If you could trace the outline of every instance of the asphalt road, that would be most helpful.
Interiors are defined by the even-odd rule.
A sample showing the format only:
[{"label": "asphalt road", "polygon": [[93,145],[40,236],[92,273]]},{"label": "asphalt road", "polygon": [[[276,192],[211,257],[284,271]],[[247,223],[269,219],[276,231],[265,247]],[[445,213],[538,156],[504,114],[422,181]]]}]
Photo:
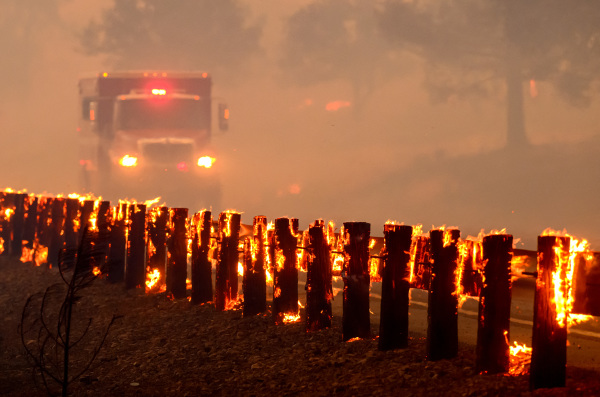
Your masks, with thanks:
[{"label": "asphalt road", "polygon": [[[600,369],[600,324],[595,316],[591,321],[573,326],[569,328],[567,355],[567,365],[580,367]],[[513,283],[512,290],[511,324],[509,334],[509,340],[511,344],[516,341],[520,344],[531,346],[534,292],[535,282],[533,278],[520,278]],[[409,335],[415,337],[422,337],[426,335],[427,329],[427,291],[415,289],[411,289],[410,293],[409,322]],[[468,298],[459,310],[459,341],[475,347],[477,335],[477,325],[478,299]],[[371,312],[371,325],[378,328],[381,299],[381,283],[372,283],[370,304]],[[335,280],[333,293],[337,293],[333,301],[333,316],[342,316],[342,292],[343,284],[342,280]],[[300,302],[304,305],[306,300],[305,288],[305,273],[300,272],[299,291]],[[267,293],[272,294],[272,289]]]}]

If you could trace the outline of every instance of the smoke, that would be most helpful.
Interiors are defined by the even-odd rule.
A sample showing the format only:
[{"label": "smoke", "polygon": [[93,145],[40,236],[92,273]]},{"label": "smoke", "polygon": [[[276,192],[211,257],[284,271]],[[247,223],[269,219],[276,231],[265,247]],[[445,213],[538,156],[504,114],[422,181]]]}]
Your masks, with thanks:
[{"label": "smoke", "polygon": [[[365,10],[367,2],[340,1],[243,1],[243,25],[260,34],[256,46],[243,58],[220,57],[210,67],[214,80],[214,94],[231,108],[230,131],[214,134],[213,143],[223,188],[223,202],[214,211],[233,208],[243,212],[243,223],[255,215],[299,217],[303,228],[318,217],[338,222],[357,220],[372,222],[373,235],[380,235],[386,219],[429,225],[454,224],[473,236],[482,228],[507,228],[531,248],[535,246],[535,236],[548,226],[591,239],[593,249],[600,249],[598,190],[598,103],[583,76],[578,80],[561,73],[559,85],[535,75],[537,97],[524,96],[526,130],[531,146],[521,151],[505,150],[506,134],[505,90],[502,81],[482,87],[472,84],[482,76],[461,73],[409,51],[410,43],[398,44],[386,37],[375,12]],[[11,83],[10,90],[0,90],[0,129],[2,133],[1,184],[34,192],[67,193],[78,190],[77,117],[77,79],[82,72],[108,70],[117,65],[113,57],[85,55],[79,35],[92,19],[98,23],[113,1],[95,2],[93,7],[83,0],[50,2],[55,5],[54,22],[37,23],[26,37],[7,33],[0,37],[0,48],[13,54],[11,63],[5,56],[0,67]],[[120,65],[142,67],[158,55],[164,68],[190,67],[190,60],[174,52],[142,54],[135,63]],[[587,108],[571,108],[560,97],[567,88],[587,98]],[[434,39],[417,31],[419,20],[411,19],[403,26],[406,36],[425,44]],[[19,3],[4,3],[0,8],[0,29],[14,30],[7,16]],[[194,52],[201,41],[177,36],[178,47]],[[217,52],[221,40],[236,40],[221,34],[205,37]],[[319,35],[305,24],[318,19],[318,26],[331,26]],[[471,89],[445,92],[431,89],[452,86],[449,82]],[[20,14],[30,22],[34,7],[24,7]]]}]

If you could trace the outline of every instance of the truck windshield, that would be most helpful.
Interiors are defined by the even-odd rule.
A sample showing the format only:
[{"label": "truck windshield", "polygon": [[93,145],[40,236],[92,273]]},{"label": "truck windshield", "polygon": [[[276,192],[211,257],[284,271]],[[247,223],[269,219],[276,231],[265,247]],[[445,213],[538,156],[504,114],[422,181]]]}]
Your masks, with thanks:
[{"label": "truck windshield", "polygon": [[146,129],[203,129],[208,128],[209,118],[209,106],[206,101],[180,98],[143,98],[139,99],[130,99],[118,101],[116,105],[116,125],[117,129],[125,130]]}]

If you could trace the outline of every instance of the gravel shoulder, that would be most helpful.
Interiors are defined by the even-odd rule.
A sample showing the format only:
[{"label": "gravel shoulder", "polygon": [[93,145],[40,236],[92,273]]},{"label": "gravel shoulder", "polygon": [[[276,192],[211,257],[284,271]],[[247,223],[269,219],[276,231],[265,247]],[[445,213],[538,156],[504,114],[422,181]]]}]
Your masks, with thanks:
[{"label": "gravel shoulder", "polygon": [[[303,323],[275,326],[269,314],[243,318],[240,311],[215,312],[213,304],[193,306],[186,300],[172,301],[165,294],[147,295],[140,290],[126,291],[122,284],[112,285],[99,278],[86,290],[77,310],[78,319],[85,321],[92,315],[94,329],[102,330],[114,315],[120,316],[114,324],[104,346],[90,370],[71,385],[71,395],[86,396],[245,395],[408,395],[480,396],[491,395],[600,395],[600,372],[573,367],[567,367],[567,387],[529,392],[527,376],[478,375],[474,369],[475,355],[473,346],[461,345],[458,358],[429,363],[425,356],[425,339],[423,335],[412,334],[407,349],[384,352],[377,351],[377,338],[344,343],[341,334],[341,318],[335,317],[331,329],[306,334]],[[22,309],[28,296],[61,281],[57,271],[0,258],[0,304],[4,318],[0,325],[0,396],[31,396],[46,395],[45,391],[36,387],[31,366],[25,356],[18,331]],[[74,365],[89,356],[99,336],[93,331],[91,337],[74,352]],[[379,324],[372,324],[374,336]]]}]

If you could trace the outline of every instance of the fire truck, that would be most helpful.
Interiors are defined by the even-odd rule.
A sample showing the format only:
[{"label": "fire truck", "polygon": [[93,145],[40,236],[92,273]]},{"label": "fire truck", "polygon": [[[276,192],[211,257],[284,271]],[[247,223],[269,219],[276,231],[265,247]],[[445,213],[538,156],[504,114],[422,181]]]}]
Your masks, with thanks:
[{"label": "fire truck", "polygon": [[[98,73],[80,78],[79,83],[80,113],[78,130],[80,149],[80,159],[82,190],[111,199],[126,198],[142,201],[160,196],[171,207],[207,208],[219,206],[220,194],[220,184],[218,176],[218,161],[210,145],[213,108],[211,93],[211,77],[206,72],[134,71],[119,72]],[[229,112],[225,104],[219,104],[217,114],[219,130],[227,131]]]}]

